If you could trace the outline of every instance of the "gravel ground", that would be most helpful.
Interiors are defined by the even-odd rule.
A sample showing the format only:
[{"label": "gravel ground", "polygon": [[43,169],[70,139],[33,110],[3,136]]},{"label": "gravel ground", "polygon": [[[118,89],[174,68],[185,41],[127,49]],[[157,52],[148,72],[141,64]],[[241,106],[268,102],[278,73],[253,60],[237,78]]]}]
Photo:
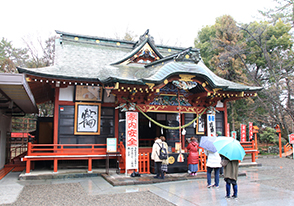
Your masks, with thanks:
[{"label": "gravel ground", "polygon": [[[39,185],[35,185],[25,186],[15,203],[5,205],[20,206],[28,205],[33,206],[40,206],[44,205],[48,206],[71,205],[73,206],[78,205],[84,205],[89,206],[93,205],[106,206],[127,206],[131,205],[150,206],[158,205],[171,206],[175,205],[166,200],[148,191],[144,192],[124,193],[125,194],[98,195],[95,196],[87,194],[79,183],[65,183],[67,184]],[[262,164],[262,167],[252,168],[256,170],[261,180],[257,180],[260,184],[264,184],[266,185],[294,191],[294,174],[293,170],[294,166],[294,160],[288,158],[266,157],[260,157],[255,161]],[[268,179],[262,180],[262,175],[267,175],[271,177]]]},{"label": "gravel ground", "polygon": [[17,201],[12,204],[6,204],[4,205],[19,206],[29,205],[32,206],[59,206],[64,205],[79,206],[83,205],[88,206],[96,205],[103,206],[127,206],[131,205],[150,206],[158,205],[171,206],[175,205],[158,196],[148,191],[146,192],[138,192],[121,194],[101,195],[91,196],[93,195],[87,195],[82,187],[79,183],[65,183],[67,184],[45,185],[39,185],[25,186],[17,200]]},{"label": "gravel ground", "polygon": [[261,163],[262,167],[257,167],[258,174],[263,175],[268,175],[273,177],[267,180],[260,180],[256,181],[266,185],[280,188],[289,190],[294,191],[294,171],[293,173],[294,165],[294,160],[289,158],[284,158],[272,157],[268,156],[266,157],[260,158],[256,160],[257,163]]}]

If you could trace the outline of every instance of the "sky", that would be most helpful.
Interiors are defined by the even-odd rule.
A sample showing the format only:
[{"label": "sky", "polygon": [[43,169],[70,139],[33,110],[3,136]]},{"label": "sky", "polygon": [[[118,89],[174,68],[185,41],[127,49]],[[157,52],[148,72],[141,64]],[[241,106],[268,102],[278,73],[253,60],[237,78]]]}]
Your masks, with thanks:
[{"label": "sky", "polygon": [[248,23],[257,20],[262,20],[257,11],[275,7],[273,0],[211,0],[183,0],[179,1],[155,0],[142,1],[136,0],[121,0],[117,1],[109,0],[82,0],[84,1],[71,0],[1,0],[0,25],[0,39],[3,37],[12,42],[13,46],[18,48],[25,47],[23,40],[35,42],[37,39],[44,41],[51,36],[56,35],[55,30],[72,33],[111,38],[123,37],[127,31],[135,35],[139,36],[149,29],[149,34],[154,37],[155,43],[173,46],[189,47],[194,45],[194,40],[197,36],[198,31],[205,26],[214,24],[217,17],[224,15],[231,15],[237,22],[244,23]]}]

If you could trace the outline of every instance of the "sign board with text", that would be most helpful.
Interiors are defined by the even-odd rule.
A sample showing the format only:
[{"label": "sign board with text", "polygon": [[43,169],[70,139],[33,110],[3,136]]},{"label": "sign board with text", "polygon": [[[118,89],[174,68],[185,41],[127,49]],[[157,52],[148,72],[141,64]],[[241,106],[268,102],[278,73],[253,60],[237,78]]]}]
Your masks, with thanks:
[{"label": "sign board with text", "polygon": [[232,131],[231,134],[231,138],[232,136],[235,140],[237,137],[237,132],[236,131]]},{"label": "sign board with text", "polygon": [[241,138],[240,139],[241,141],[239,142],[246,142],[246,125],[245,124],[241,124],[241,130],[240,128],[241,134]]},{"label": "sign board with text", "polygon": [[287,136],[289,136],[289,142],[290,144],[294,144],[294,133],[291,134]]},{"label": "sign board with text", "polygon": [[117,143],[116,138],[107,138],[107,152],[117,152]]},{"label": "sign board with text", "polygon": [[138,169],[138,144],[139,136],[138,126],[139,122],[138,117],[138,112],[126,112],[126,174],[128,169]]}]

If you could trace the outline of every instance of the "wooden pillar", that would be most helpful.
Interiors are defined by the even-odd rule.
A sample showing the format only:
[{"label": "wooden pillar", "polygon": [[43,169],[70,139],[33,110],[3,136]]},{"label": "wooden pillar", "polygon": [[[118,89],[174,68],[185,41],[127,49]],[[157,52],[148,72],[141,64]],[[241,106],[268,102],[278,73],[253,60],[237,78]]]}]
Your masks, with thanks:
[{"label": "wooden pillar", "polygon": [[119,110],[117,109],[115,109],[115,126],[114,131],[115,129],[114,133],[115,131],[115,137],[117,140],[117,146],[119,142]]},{"label": "wooden pillar", "polygon": [[276,128],[276,131],[279,135],[279,155],[281,159],[282,157],[282,153],[281,138],[281,130],[279,125],[276,125],[275,130]]},{"label": "wooden pillar", "polygon": [[53,137],[53,144],[58,144],[58,127],[59,111],[59,94],[60,88],[56,87],[55,88],[55,92],[54,109],[54,127],[53,132],[54,130]]},{"label": "wooden pillar", "polygon": [[93,172],[92,169],[92,159],[90,156],[88,159],[88,173],[92,173]]},{"label": "wooden pillar", "polygon": [[224,131],[225,137],[228,131],[226,130],[228,129],[227,126],[228,121],[227,118],[227,104],[225,100],[224,103],[224,128],[225,126]]},{"label": "wooden pillar", "polygon": [[54,173],[57,173],[58,167],[58,162],[57,158],[54,158]]},{"label": "wooden pillar", "polygon": [[28,159],[26,162],[26,174],[29,174],[30,172],[31,164],[31,160]]},{"label": "wooden pillar", "polygon": [[[185,135],[182,135],[181,142],[182,140],[181,144],[182,146],[181,147],[182,149],[185,148]],[[185,116],[182,112],[181,117],[181,125],[185,125]],[[180,133],[182,131],[181,129]]]},{"label": "wooden pillar", "polygon": [[30,156],[31,154],[31,142],[28,142],[27,151],[27,156]]}]

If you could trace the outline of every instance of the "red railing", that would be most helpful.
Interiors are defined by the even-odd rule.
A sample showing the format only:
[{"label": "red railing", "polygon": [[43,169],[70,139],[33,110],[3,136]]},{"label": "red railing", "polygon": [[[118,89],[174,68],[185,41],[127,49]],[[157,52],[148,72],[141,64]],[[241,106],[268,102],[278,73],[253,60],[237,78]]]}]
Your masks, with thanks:
[{"label": "red railing", "polygon": [[149,154],[151,153],[139,153],[138,159],[139,165],[139,173],[148,174],[150,173],[150,163]]},{"label": "red railing", "polygon": [[[58,160],[88,160],[88,172],[91,173],[92,171],[92,159],[106,159],[106,144],[31,144],[29,141],[28,146],[27,156],[21,159],[26,162],[26,173],[30,173],[31,165],[31,161],[49,160],[53,160],[54,166],[54,172],[57,173],[58,164]],[[108,156],[111,158],[116,158],[116,156]]]},{"label": "red railing", "polygon": [[63,155],[106,155],[106,144],[34,144],[28,143],[28,148],[27,155],[30,156],[58,156],[62,154]]},{"label": "red railing", "polygon": [[254,163],[257,158],[256,154],[257,155],[259,153],[257,145],[253,139],[252,141],[248,142],[250,141],[246,142],[240,142],[241,145],[245,151],[246,154],[251,154],[252,163],[253,161]]},{"label": "red railing", "polygon": [[198,172],[205,172],[207,171],[206,167],[206,163],[207,157],[204,152],[204,149],[201,149],[201,152],[199,149],[199,161],[198,168]]}]

